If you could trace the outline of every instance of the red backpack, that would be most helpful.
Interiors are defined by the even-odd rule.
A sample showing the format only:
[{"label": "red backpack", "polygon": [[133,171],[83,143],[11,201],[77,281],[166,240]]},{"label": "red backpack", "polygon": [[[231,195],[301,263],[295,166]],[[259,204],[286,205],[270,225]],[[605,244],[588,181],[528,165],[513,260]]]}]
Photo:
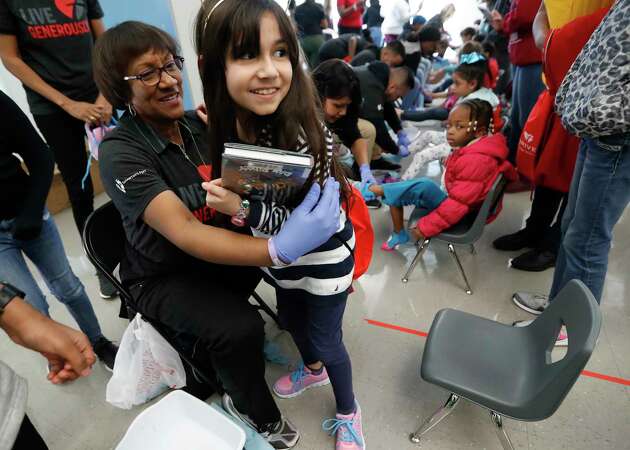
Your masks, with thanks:
[{"label": "red backpack", "polygon": [[351,186],[351,192],[348,201],[343,203],[343,207],[354,228],[355,238],[355,245],[353,253],[355,265],[353,280],[357,279],[367,271],[372,257],[374,242],[374,234],[368,209],[363,198],[358,190],[353,186]]}]

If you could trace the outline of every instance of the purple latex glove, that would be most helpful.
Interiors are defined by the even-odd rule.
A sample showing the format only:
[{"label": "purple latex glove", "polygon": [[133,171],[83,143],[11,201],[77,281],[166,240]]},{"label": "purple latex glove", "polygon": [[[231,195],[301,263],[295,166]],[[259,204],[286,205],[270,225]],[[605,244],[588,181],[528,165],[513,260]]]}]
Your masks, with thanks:
[{"label": "purple latex glove", "polygon": [[409,156],[410,152],[409,151],[409,147],[411,144],[411,142],[408,137],[404,130],[400,130],[397,134],[398,140],[399,154],[401,157],[405,157]]},{"label": "purple latex glove", "polygon": [[361,179],[361,189],[367,184],[376,184],[376,181],[371,171],[369,164],[365,163],[366,164],[361,164],[359,167]]},{"label": "purple latex glove", "polygon": [[279,259],[288,264],[293,262],[300,257],[327,242],[337,230],[339,226],[340,207],[339,192],[339,183],[330,176],[325,183],[321,197],[320,196],[321,189],[318,183],[314,183],[302,202],[291,214],[277,235],[272,238],[271,243],[274,246]]}]

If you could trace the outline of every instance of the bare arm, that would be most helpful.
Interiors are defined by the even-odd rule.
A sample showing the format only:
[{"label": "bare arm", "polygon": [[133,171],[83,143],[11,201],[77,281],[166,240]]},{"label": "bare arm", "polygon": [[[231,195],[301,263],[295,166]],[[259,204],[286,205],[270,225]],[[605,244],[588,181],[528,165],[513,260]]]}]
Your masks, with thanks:
[{"label": "bare arm", "polygon": [[13,35],[0,34],[0,58],[7,70],[20,80],[24,84],[33,90],[60,107],[77,119],[92,123],[96,123],[101,116],[104,109],[102,105],[95,105],[83,102],[77,102],[70,99],[53,87],[48,84],[29,66],[23,61],[18,47],[17,38]]},{"label": "bare arm", "polygon": [[532,30],[534,39],[536,45],[539,50],[543,51],[548,37],[550,32],[550,25],[544,1],[542,1],[539,8],[534,20]]},{"label": "bare arm", "polygon": [[183,251],[199,259],[213,263],[230,265],[271,266],[272,262],[268,251],[267,240],[239,234],[228,230],[203,224],[191,213],[172,191],[164,191],[155,197],[146,208],[143,217],[145,223],[155,230]]},{"label": "bare arm", "polygon": [[90,25],[92,33],[94,40],[98,39],[106,30],[105,26],[102,19],[93,19],[91,20],[90,21]]},{"label": "bare arm", "polygon": [[19,50],[16,36],[12,35],[0,35],[0,58],[6,68],[24,84],[57,105],[61,107],[70,100],[60,92],[48,84],[34,71],[23,61]]},{"label": "bare arm", "polygon": [[60,324],[45,316],[36,310],[20,297],[14,297],[0,316],[0,326],[15,343],[26,348],[39,352],[48,360],[49,370],[48,379],[55,384],[63,383],[80,377],[89,375],[96,358],[86,336],[82,333]]},{"label": "bare arm", "polygon": [[369,164],[370,162],[368,155],[368,147],[366,139],[360,138],[355,141],[351,147],[351,151],[357,164],[360,166],[363,164]]}]

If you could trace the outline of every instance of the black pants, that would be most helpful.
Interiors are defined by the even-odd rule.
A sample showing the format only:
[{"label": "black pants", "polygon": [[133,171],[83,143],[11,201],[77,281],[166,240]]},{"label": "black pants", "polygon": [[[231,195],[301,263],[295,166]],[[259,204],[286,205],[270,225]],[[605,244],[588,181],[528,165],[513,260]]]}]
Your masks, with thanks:
[{"label": "black pants", "polygon": [[247,300],[261,279],[261,271],[257,268],[204,264],[204,266],[183,272],[147,280],[130,288],[135,303],[133,307],[140,313],[178,333],[188,334],[200,339],[211,359],[212,364],[227,393],[231,396],[236,408],[241,412],[249,415],[259,426],[280,420],[280,413],[272,397],[264,377],[265,365],[263,352],[264,340],[264,323],[259,313]]},{"label": "black pants", "polygon": [[46,444],[27,416],[25,415],[20,428],[15,442],[11,450],[49,450]]},{"label": "black pants", "polygon": [[538,240],[538,248],[545,250],[551,251],[557,254],[561,240],[561,223],[567,201],[567,194],[559,191],[540,186],[535,188],[532,206],[529,217],[527,220],[525,229]]},{"label": "black pants", "polygon": [[94,194],[92,180],[89,175],[83,189],[81,185],[86,169],[88,157],[85,141],[84,123],[62,111],[51,114],[34,116],[35,121],[52,151],[66,187],[71,204],[75,223],[80,233],[82,233],[85,222],[93,210],[93,200]]},{"label": "black pants", "polygon": [[338,31],[339,35],[346,34],[355,34],[359,35],[363,32],[362,31],[361,27],[355,28],[357,27],[349,27],[341,25],[338,25]]}]

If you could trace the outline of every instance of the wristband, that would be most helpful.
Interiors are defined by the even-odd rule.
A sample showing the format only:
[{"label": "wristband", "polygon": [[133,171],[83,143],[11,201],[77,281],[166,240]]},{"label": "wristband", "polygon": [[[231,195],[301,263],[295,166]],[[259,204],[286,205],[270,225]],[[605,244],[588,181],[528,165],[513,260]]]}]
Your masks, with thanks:
[{"label": "wristband", "polygon": [[273,266],[278,267],[285,267],[289,265],[291,263],[286,263],[280,259],[277,253],[274,242],[273,243],[273,238],[269,238],[271,239],[268,239],[268,249],[269,255],[272,261]]},{"label": "wristband", "polygon": [[245,220],[249,214],[249,209],[250,205],[249,200],[243,199],[237,212],[231,219],[231,223],[239,227],[243,227],[245,224]]},{"label": "wristband", "polygon": [[2,287],[0,287],[0,313],[4,312],[4,309],[14,298],[19,297],[23,299],[25,298],[25,293],[16,288],[8,283],[1,280]]}]

